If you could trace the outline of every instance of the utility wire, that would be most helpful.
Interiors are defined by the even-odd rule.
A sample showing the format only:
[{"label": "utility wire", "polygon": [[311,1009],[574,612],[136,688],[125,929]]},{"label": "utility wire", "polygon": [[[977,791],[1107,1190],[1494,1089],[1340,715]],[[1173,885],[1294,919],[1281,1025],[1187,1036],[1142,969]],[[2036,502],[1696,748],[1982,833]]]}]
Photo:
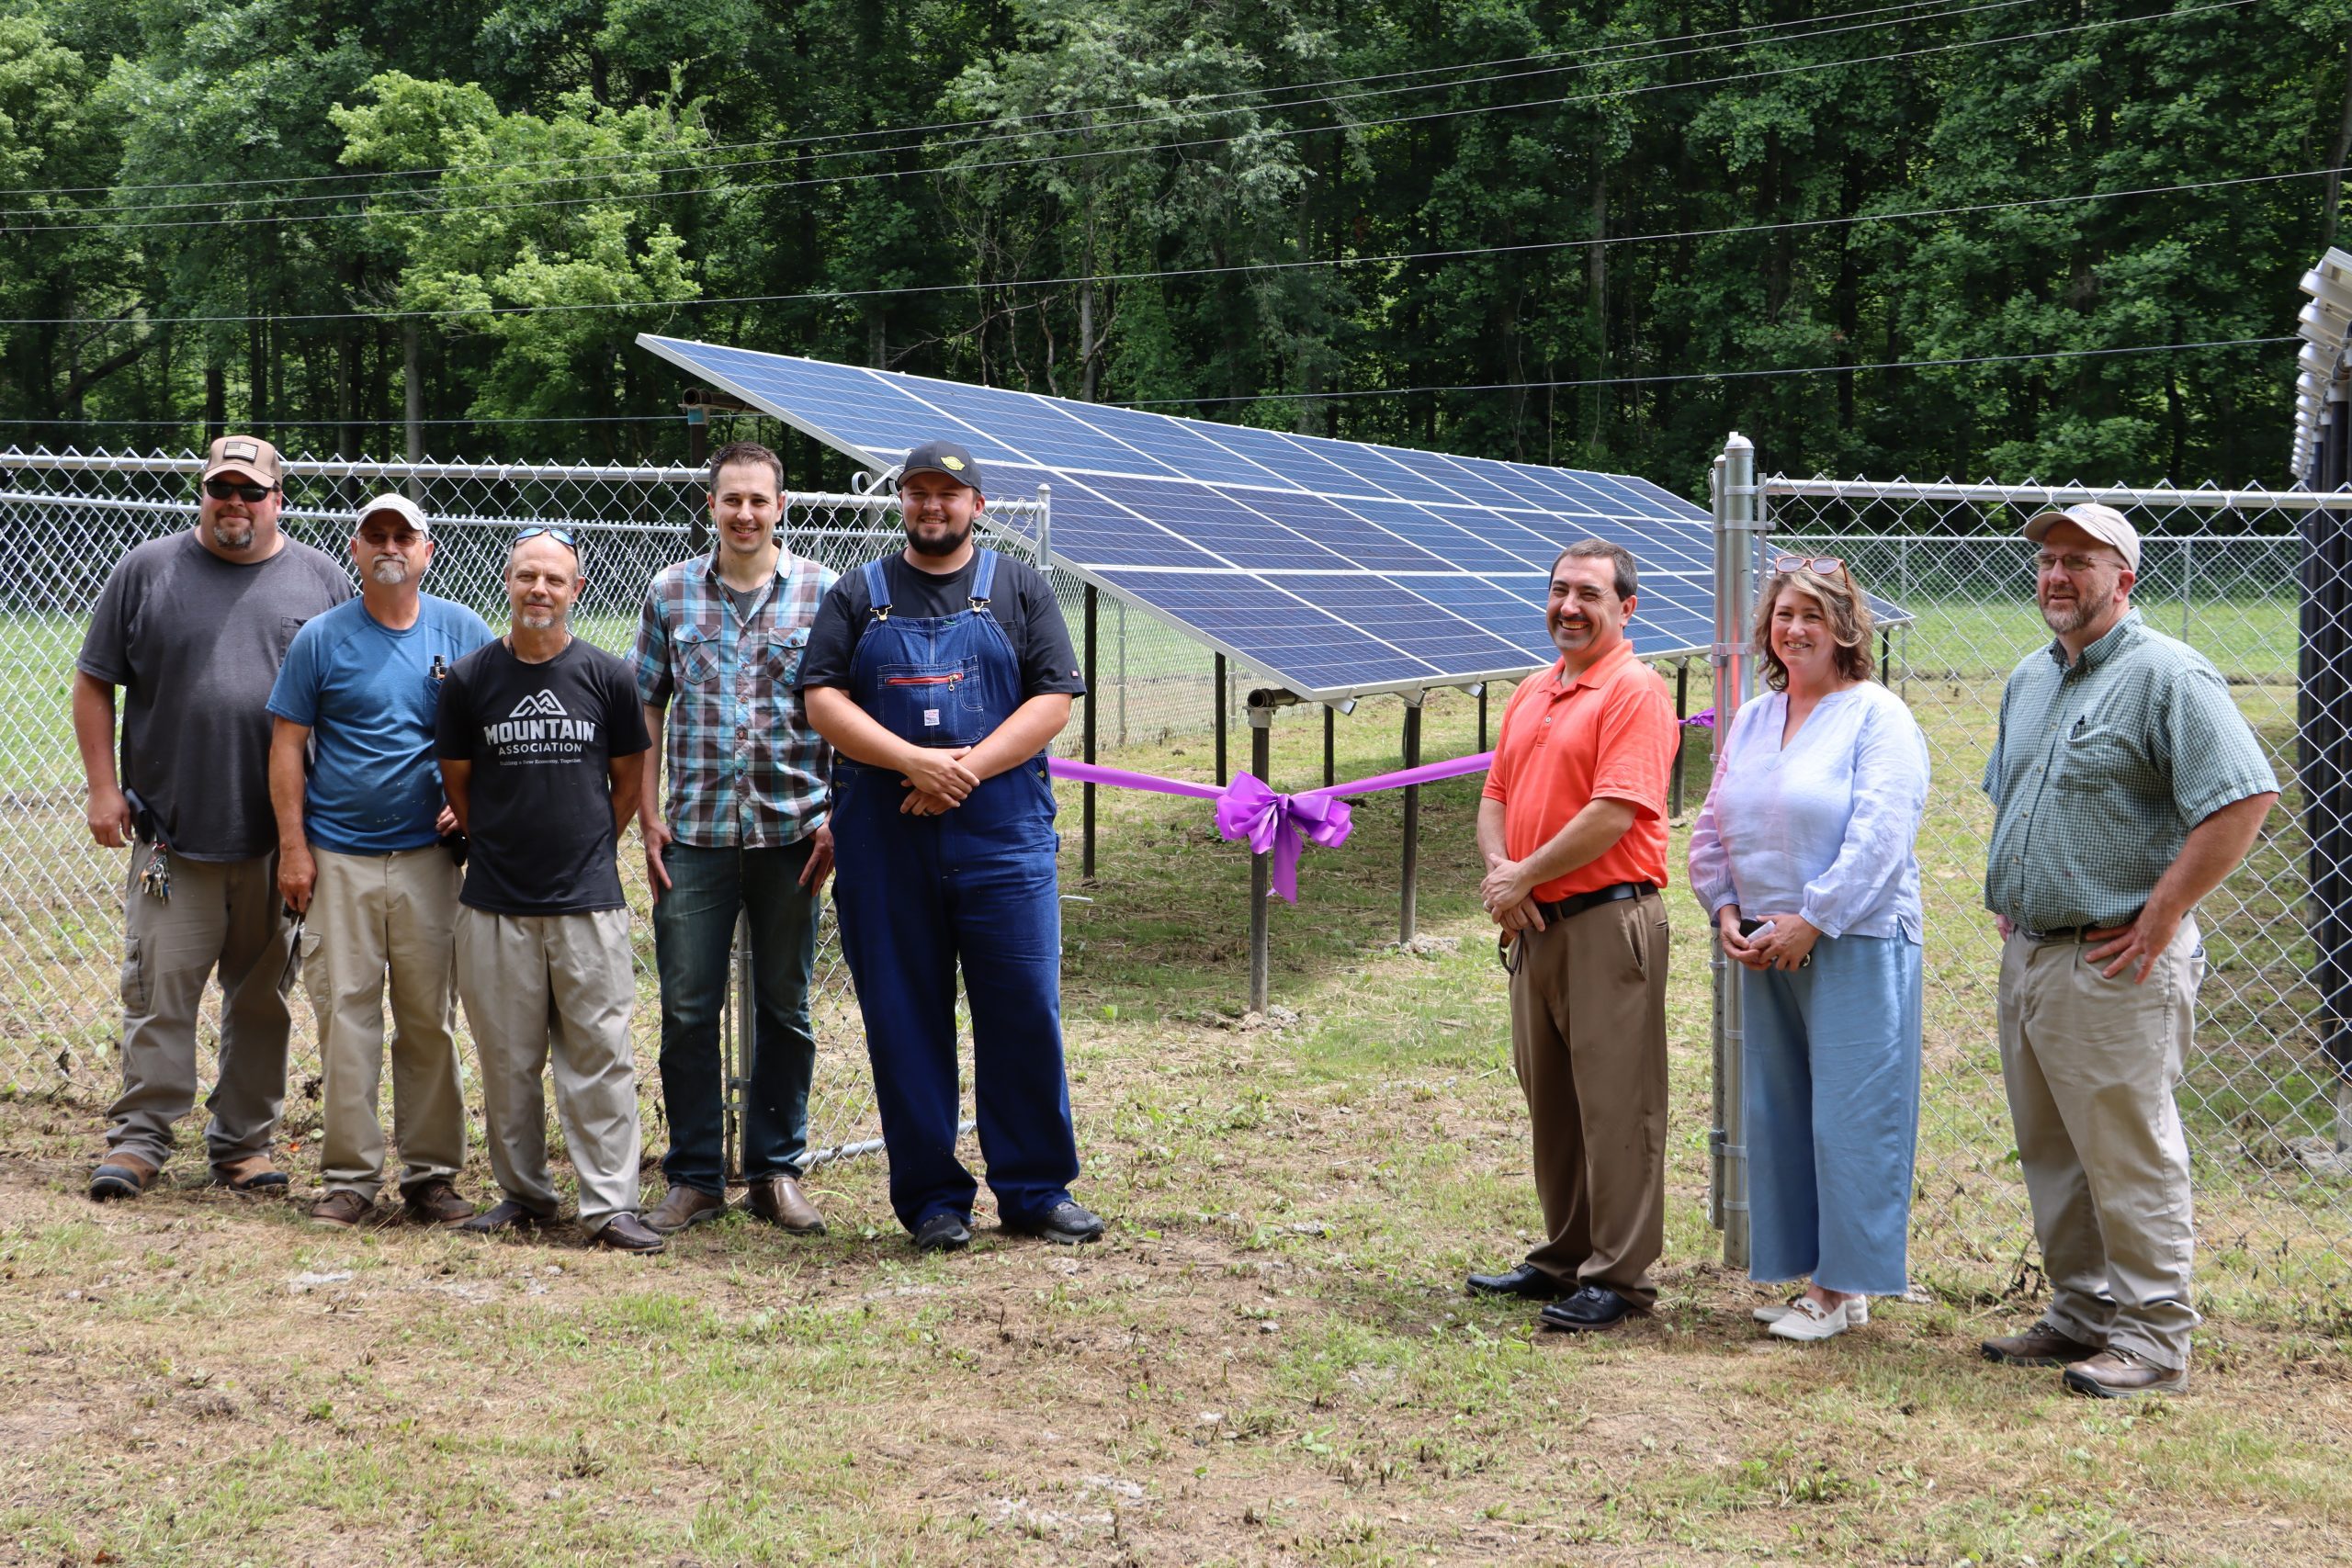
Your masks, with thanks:
[{"label": "utility wire", "polygon": [[[1903,0],[1902,4],[1774,23],[1759,23],[1685,34],[1640,38],[1517,56],[1351,77],[1233,90],[1187,98],[1190,104],[1383,82],[1450,71],[1472,71],[1571,56],[1594,55],[1744,34],[1755,35],[1903,12],[1917,12],[1898,22],[1932,21],[2002,9],[2029,0],[1995,0],[1990,5],[1949,4],[1947,0]],[[0,197],[219,189],[432,176],[455,172],[471,173],[627,161],[651,155],[636,152],[310,175],[268,176],[222,181],[187,181],[132,185],[0,188]],[[1099,115],[1155,107],[1149,99],[1119,104],[1037,111],[1029,114],[713,144],[700,151],[719,152],[820,145],[835,141],[901,136],[923,136],[941,131]],[[1750,41],[1786,42],[1817,35],[1807,33],[1795,39],[1762,39]]]},{"label": "utility wire", "polygon": [[656,310],[909,298],[989,290],[1035,289],[1477,258],[1689,240],[1726,238],[1955,217],[2278,183],[2352,172],[2352,164],[2115,190],[1740,225],[1436,250],[1057,276],[1035,279],[969,280],[944,284],[686,298],[640,301],[592,301],[386,311],[297,312],[285,314],[149,316],[93,324],[90,318],[0,318],[0,327],[28,325],[152,325],[295,323]]},{"label": "utility wire", "polygon": [[[1539,108],[1627,99],[1664,92],[1768,81],[1863,64],[1882,63],[2117,28],[2146,22],[2179,20],[2244,7],[2261,0],[2216,0],[2213,4],[2131,17],[2109,18],[1985,39],[1962,41],[1678,82],[1644,84],[1623,88],[1302,127],[1261,129],[1250,133],[1256,141],[1273,141],[1338,130],[1351,132]],[[504,203],[463,203],[397,211],[387,216],[425,219],[575,206],[633,204],[689,197],[732,195],[946,175],[963,177],[997,169],[1022,168],[1228,145],[1239,137],[1208,136],[1184,140],[955,164],[863,171],[786,180],[748,182]],[[146,230],[245,226],[244,220],[209,218],[141,221],[71,222],[0,225],[0,232],[94,231],[114,233]],[[271,220],[276,224],[356,220],[363,215],[336,212],[288,215]]]}]

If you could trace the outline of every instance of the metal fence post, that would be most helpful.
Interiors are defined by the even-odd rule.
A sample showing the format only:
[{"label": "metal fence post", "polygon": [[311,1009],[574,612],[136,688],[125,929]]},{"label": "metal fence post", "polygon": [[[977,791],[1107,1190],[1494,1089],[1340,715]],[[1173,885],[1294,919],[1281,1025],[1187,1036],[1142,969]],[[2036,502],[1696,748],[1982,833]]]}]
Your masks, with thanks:
[{"label": "metal fence post", "polygon": [[739,912],[732,944],[733,989],[731,1028],[726,1029],[729,1060],[724,1064],[726,1087],[723,1163],[724,1179],[730,1181],[742,1180],[742,1117],[752,1068],[755,1044],[753,996],[754,979],[748,911]]},{"label": "metal fence post", "polygon": [[[1732,432],[1715,468],[1713,545],[1716,594],[1715,640],[1711,656],[1715,673],[1715,739],[1719,747],[1749,690],[1754,671],[1745,633],[1750,619],[1754,558],[1762,529],[1752,442]],[[1744,1038],[1740,974],[1723,953],[1719,941],[1714,942],[1710,969],[1714,982],[1716,1128],[1712,1137],[1714,1173],[1710,1208],[1724,1235],[1724,1261],[1728,1268],[1746,1269],[1749,1259],[1748,1189],[1744,1108]]]}]

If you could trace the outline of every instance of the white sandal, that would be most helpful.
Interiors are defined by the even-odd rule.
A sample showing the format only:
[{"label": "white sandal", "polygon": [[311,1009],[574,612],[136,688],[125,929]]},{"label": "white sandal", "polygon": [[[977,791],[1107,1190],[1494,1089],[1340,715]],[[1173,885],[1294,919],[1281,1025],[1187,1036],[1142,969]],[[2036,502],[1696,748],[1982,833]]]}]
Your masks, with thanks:
[{"label": "white sandal", "polygon": [[1836,1307],[1824,1308],[1810,1297],[1800,1297],[1791,1304],[1786,1313],[1772,1323],[1768,1331],[1771,1336],[1799,1341],[1823,1340],[1841,1333],[1853,1325],[1848,1304],[1842,1303]]},{"label": "white sandal", "polygon": [[[1848,1327],[1857,1327],[1867,1325],[1870,1320],[1869,1297],[1861,1295],[1849,1296],[1845,1303]],[[1787,1303],[1764,1304],[1754,1308],[1751,1314],[1755,1321],[1769,1325],[1779,1321],[1788,1314],[1796,1301],[1804,1299],[1801,1295]]]}]

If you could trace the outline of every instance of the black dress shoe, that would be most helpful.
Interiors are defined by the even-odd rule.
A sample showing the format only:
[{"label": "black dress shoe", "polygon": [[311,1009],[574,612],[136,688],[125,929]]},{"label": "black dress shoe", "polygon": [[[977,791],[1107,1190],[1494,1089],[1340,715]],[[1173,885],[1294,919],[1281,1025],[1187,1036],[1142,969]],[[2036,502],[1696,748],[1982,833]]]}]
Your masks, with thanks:
[{"label": "black dress shoe", "polygon": [[1550,1302],[1565,1294],[1565,1288],[1550,1275],[1532,1265],[1523,1264],[1507,1271],[1498,1273],[1471,1273],[1466,1278],[1467,1289],[1474,1294],[1517,1297]]},{"label": "black dress shoe", "polygon": [[461,1233],[474,1235],[526,1235],[545,1227],[551,1222],[511,1199],[503,1199],[498,1203],[455,1226]]},{"label": "black dress shoe", "polygon": [[1589,1330],[1611,1326],[1633,1311],[1632,1304],[1615,1291],[1597,1286],[1585,1286],[1568,1298],[1546,1305],[1539,1314],[1542,1326],[1569,1330]]},{"label": "black dress shoe", "polygon": [[943,1212],[931,1215],[919,1225],[913,1235],[913,1245],[920,1253],[957,1250],[968,1247],[974,1237],[967,1221],[954,1213]]}]

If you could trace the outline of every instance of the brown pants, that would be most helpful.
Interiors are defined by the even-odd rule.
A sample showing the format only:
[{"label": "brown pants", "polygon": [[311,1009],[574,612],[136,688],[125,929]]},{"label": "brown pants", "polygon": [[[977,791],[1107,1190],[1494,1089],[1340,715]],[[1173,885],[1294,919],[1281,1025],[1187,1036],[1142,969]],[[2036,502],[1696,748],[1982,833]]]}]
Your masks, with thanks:
[{"label": "brown pants", "polygon": [[1514,1063],[1532,1116],[1534,1174],[1547,1236],[1526,1259],[1567,1290],[1587,1284],[1611,1289],[1644,1310],[1654,1304],[1657,1291],[1646,1271],[1663,1251],[1663,1158],[1668,1099],[1665,1007],[1668,926],[1663,902],[1656,892],[1597,907],[1519,938],[1519,965],[1510,985]]}]

